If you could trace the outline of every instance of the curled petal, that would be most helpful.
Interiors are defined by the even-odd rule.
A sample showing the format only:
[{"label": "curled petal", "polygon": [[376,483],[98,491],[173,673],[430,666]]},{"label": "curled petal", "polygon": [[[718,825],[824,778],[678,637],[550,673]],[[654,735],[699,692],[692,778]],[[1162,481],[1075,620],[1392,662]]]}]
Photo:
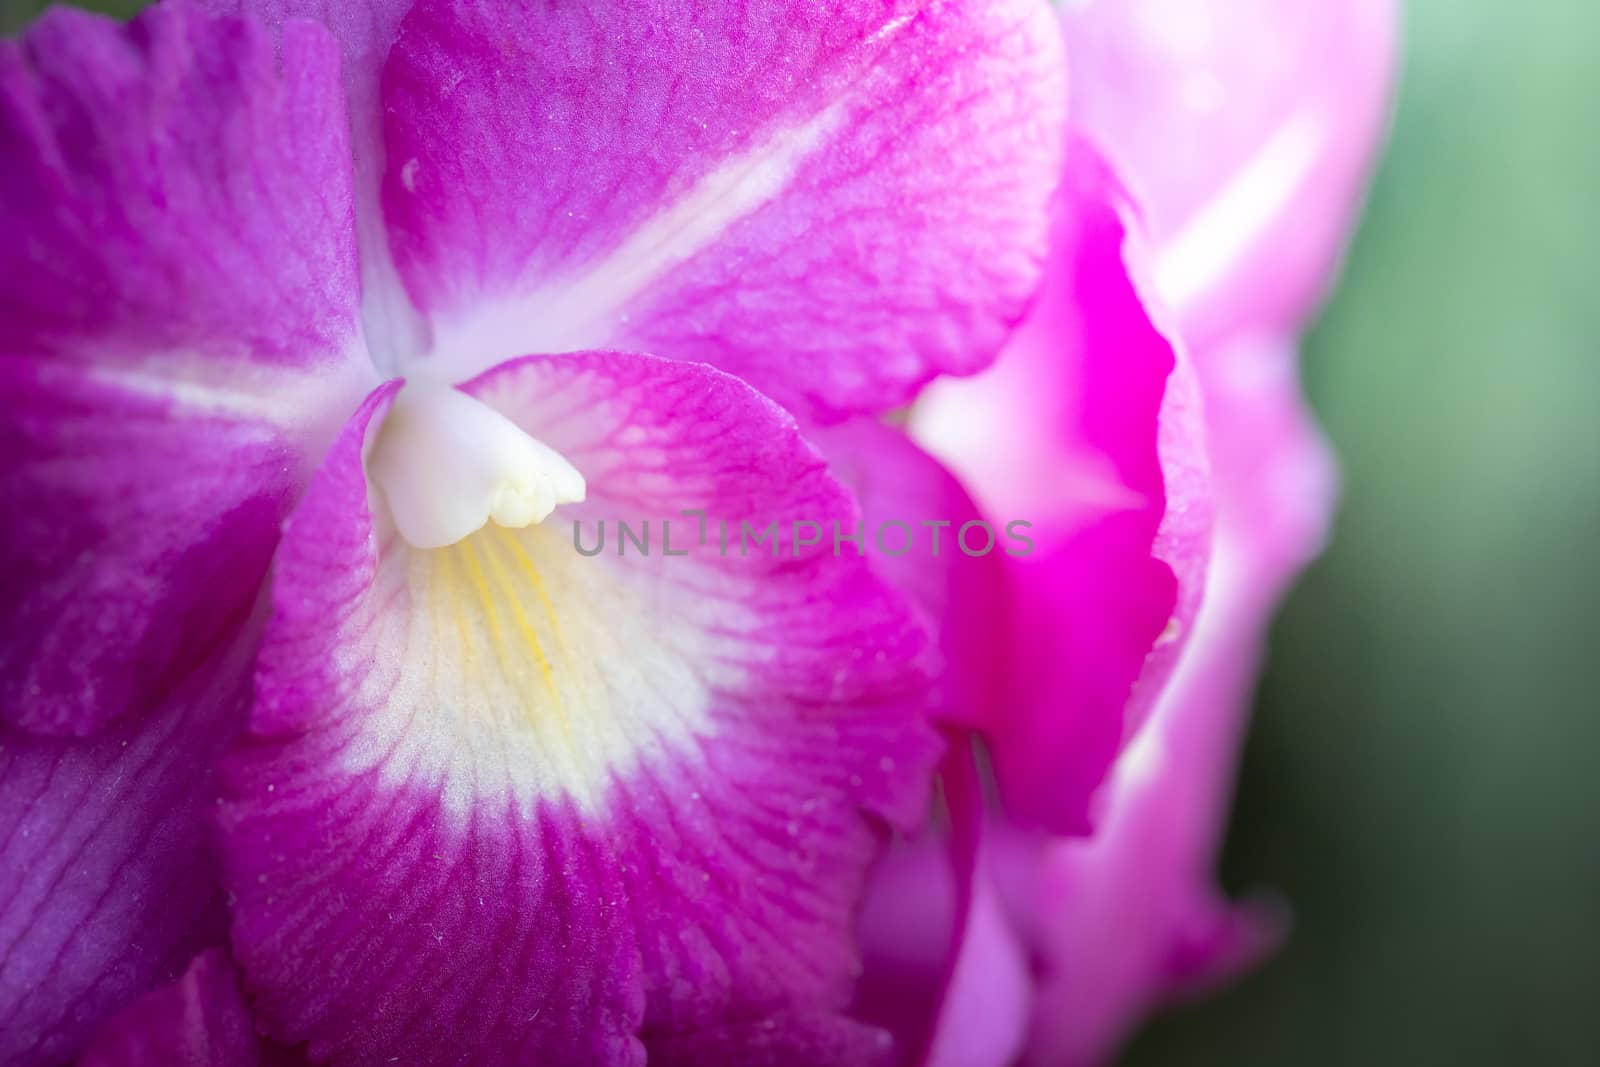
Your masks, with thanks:
[{"label": "curled petal", "polygon": [[880,410],[897,404],[938,371],[970,372],[989,362],[1035,286],[1046,247],[1045,207],[1058,183],[1064,135],[1065,79],[1059,31],[1045,6],[1030,0],[890,0],[716,2],[603,0],[585,5],[422,1],[409,14],[385,72],[385,210],[402,276],[435,327],[435,377],[452,380],[524,352],[620,348],[713,363],[799,411]]},{"label": "curled petal", "polygon": [[[250,735],[228,764],[223,837],[236,945],[271,1032],[322,1057],[374,1064],[397,1054],[430,1062],[634,1064],[655,1061],[774,1063],[824,1062],[833,1049],[883,1043],[843,1015],[856,965],[850,926],[867,867],[889,827],[917,817],[936,745],[920,718],[927,684],[919,665],[927,640],[900,599],[860,560],[828,550],[720,550],[720,524],[783,532],[798,520],[854,524],[852,503],[784,413],[739,382],[699,365],[593,352],[513,361],[462,388],[568,459],[587,481],[587,500],[520,532],[489,525],[447,549],[409,549],[370,505],[360,457],[368,423],[387,401],[380,393],[346,430],[290,524],[280,556]],[[588,548],[600,523],[650,524],[652,552],[577,552],[569,519]]]},{"label": "curled petal", "polygon": [[1090,824],[1090,801],[1119,750],[1143,717],[1174,661],[1200,596],[1210,532],[1203,430],[1193,374],[1148,306],[1125,202],[1113,178],[1085,145],[1075,143],[1077,155],[1057,218],[1056,250],[1039,303],[994,367],[973,379],[937,382],[913,411],[913,434],[960,476],[993,524],[1027,523],[1034,550],[1006,558],[1005,612],[989,638],[999,649],[980,717],[1003,799],[1012,816],[1060,832],[1084,832]]},{"label": "curled petal", "polygon": [[1011,925],[1002,900],[980,857],[974,859],[968,908],[958,928],[961,933],[953,968],[941,1004],[942,1011],[925,1062],[929,1067],[1009,1067],[1025,1049],[1034,998],[1033,976],[1025,946]]},{"label": "curled petal", "polygon": [[53,11],[20,40],[0,43],[0,288],[0,386],[7,408],[0,430],[0,634],[0,715],[31,730],[80,735],[157,700],[227,635],[253,603],[308,448],[315,448],[331,411],[350,402],[352,378],[365,363],[356,320],[355,250],[351,232],[348,152],[333,43],[314,26],[293,26],[277,40],[256,26],[162,7],[125,26],[81,13]]},{"label": "curled petal", "polygon": [[971,747],[954,746],[940,767],[946,825],[898,843],[876,870],[861,920],[866,969],[857,1010],[898,1036],[902,1063],[930,1067],[1007,1067],[1025,1047],[1032,997],[1027,949],[992,878],[979,772]]},{"label": "curled petal", "polygon": [[1018,914],[1043,965],[1029,1063],[1086,1065],[1104,1062],[1146,1012],[1168,1000],[1228,980],[1256,963],[1276,946],[1285,928],[1282,907],[1269,898],[1230,904],[1214,886],[1212,876],[1267,621],[1290,579],[1321,544],[1333,496],[1332,464],[1297,395],[1294,352],[1286,345],[1251,342],[1212,354],[1210,365],[1222,372],[1208,382],[1208,418],[1218,486],[1217,540],[1204,602],[1176,673],[1144,730],[1120,759],[1111,779],[1104,820],[1089,840],[1057,842],[1035,855],[1028,888],[1016,894]]}]

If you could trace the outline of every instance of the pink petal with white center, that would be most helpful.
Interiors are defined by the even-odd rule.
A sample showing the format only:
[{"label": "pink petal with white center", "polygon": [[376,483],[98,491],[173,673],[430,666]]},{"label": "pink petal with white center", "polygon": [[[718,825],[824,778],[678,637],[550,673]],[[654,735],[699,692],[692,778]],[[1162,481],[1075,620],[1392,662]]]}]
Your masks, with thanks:
[{"label": "pink petal with white center", "polygon": [[523,352],[618,348],[713,363],[801,411],[822,413],[890,408],[939,371],[970,373],[991,360],[1034,288],[1046,250],[1046,206],[1059,180],[1064,137],[1065,77],[1058,26],[1037,0],[889,0],[716,2],[603,0],[583,5],[422,1],[407,16],[385,72],[385,212],[401,274],[435,329],[433,361],[411,370],[451,381]]},{"label": "pink petal with white center", "polygon": [[244,723],[258,623],[243,630],[148,713],[86,739],[45,738],[0,726],[0,1062],[17,1067],[62,1063],[77,1054],[102,1021],[151,988],[177,979],[195,951],[221,943],[226,935],[222,893],[209,822],[215,808],[213,760]]},{"label": "pink petal with white center", "polygon": [[1179,316],[1186,340],[1198,350],[1243,328],[1295,332],[1302,326],[1331,280],[1387,120],[1396,60],[1397,0],[1209,0],[1090,0],[1061,7],[1072,64],[1073,125],[1107,153],[1147,211],[1156,254],[1153,279]]},{"label": "pink petal with white center", "polygon": [[1175,996],[1216,985],[1257,963],[1282,937],[1284,916],[1270,900],[1229,904],[1214,886],[1211,874],[1224,825],[1266,625],[1290,580],[1322,543],[1335,481],[1329,456],[1299,401],[1292,348],[1250,341],[1213,354],[1207,386],[1208,417],[1218,484],[1217,545],[1195,633],[1150,723],[1122,757],[1109,784],[1106,815],[1093,838],[1047,846],[1019,911],[1042,965],[1029,1064],[1053,1067],[1105,1063],[1144,1014]]},{"label": "pink petal with white center", "polygon": [[283,1067],[303,1060],[259,1036],[239,987],[236,971],[225,949],[211,949],[195,957],[180,979],[139,999],[108,1022],[78,1062],[78,1067],[257,1067],[265,1063]]},{"label": "pink petal with white center", "polygon": [[1177,656],[1203,587],[1210,512],[1201,419],[1192,372],[1149,311],[1136,271],[1139,253],[1120,189],[1089,149],[1076,143],[1077,155],[1057,217],[1056,247],[1040,302],[993,369],[969,380],[936,382],[913,410],[912,434],[959,475],[993,525],[1027,522],[1035,548],[1027,556],[1007,556],[1003,617],[988,629],[989,651],[976,644],[969,653],[994,663],[978,720],[992,753],[999,787],[1010,815],[1057,832],[1085,832],[1090,825],[1090,802],[1120,748],[1145,715]]},{"label": "pink petal with white center", "polygon": [[355,315],[357,293],[347,146],[333,42],[313,26],[289,26],[279,39],[243,22],[211,20],[178,7],[153,10],[126,26],[79,13],[53,11],[20,40],[0,42],[0,157],[0,382],[8,408],[0,430],[0,508],[7,516],[0,549],[0,716],[33,730],[81,735],[156,700],[228,634],[252,604],[309,448],[319,448],[367,364]]},{"label": "pink petal with white center", "polygon": [[[688,1063],[819,1063],[843,1048],[886,1049],[884,1037],[843,1016],[857,964],[850,931],[868,865],[890,827],[918,817],[936,744],[921,719],[926,638],[899,597],[875,579],[865,561],[821,547],[771,556],[720,552],[720,522],[785,529],[798,520],[855,524],[852,503],[784,413],[744,385],[706,367],[639,356],[595,353],[514,360],[462,388],[570,461],[587,479],[588,499],[522,531],[489,525],[446,549],[414,550],[393,534],[380,495],[373,511],[361,459],[368,423],[389,401],[380,393],[349,426],[290,523],[280,553],[250,735],[228,763],[223,824],[228,883],[236,896],[234,942],[270,1033],[342,1063],[409,1062],[595,1064]],[[652,555],[616,555],[616,520],[651,524]],[[602,555],[576,552],[570,522],[580,520],[586,548],[603,518],[612,534]],[[708,537],[701,543],[685,508],[705,511]]]}]

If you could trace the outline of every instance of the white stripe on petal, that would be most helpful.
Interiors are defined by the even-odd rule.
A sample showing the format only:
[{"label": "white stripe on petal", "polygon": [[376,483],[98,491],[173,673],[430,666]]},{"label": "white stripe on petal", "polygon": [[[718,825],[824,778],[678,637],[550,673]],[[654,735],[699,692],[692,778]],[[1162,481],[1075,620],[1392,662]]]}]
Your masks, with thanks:
[{"label": "white stripe on petal", "polygon": [[520,355],[607,348],[624,319],[621,309],[669,271],[717,242],[728,230],[782,193],[804,162],[839,125],[847,105],[842,99],[799,125],[781,129],[744,154],[729,158],[635,230],[603,259],[570,277],[547,280],[526,294],[479,304],[467,315],[438,324],[433,355],[410,371],[411,375],[458,383],[508,358]]},{"label": "white stripe on petal", "polygon": [[1232,268],[1288,208],[1296,192],[1303,186],[1321,156],[1328,129],[1320,114],[1304,111],[1284,126],[1253,156],[1239,174],[1161,248],[1153,273],[1159,292],[1179,313],[1195,306],[1218,284],[1230,277]]}]

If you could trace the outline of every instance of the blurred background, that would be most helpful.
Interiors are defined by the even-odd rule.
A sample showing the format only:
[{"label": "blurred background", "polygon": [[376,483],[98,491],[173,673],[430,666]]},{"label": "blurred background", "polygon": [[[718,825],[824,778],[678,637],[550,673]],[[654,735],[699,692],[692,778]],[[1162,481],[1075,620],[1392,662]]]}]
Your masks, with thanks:
[{"label": "blurred background", "polygon": [[[1229,888],[1278,887],[1296,908],[1295,935],[1277,961],[1220,998],[1173,1013],[1150,1027],[1125,1058],[1130,1067],[1372,1064],[1451,1067],[1526,1062],[1548,1067],[1600,1064],[1600,555],[1600,13],[1595,0],[1532,0],[1510,5],[1454,0],[1410,0],[1406,72],[1393,141],[1337,295],[1305,347],[1309,393],[1345,465],[1345,495],[1330,551],[1304,578],[1276,626],[1222,873]],[[42,5],[41,0],[0,0],[0,31],[16,29]],[[139,0],[101,0],[99,9],[126,15]]]}]

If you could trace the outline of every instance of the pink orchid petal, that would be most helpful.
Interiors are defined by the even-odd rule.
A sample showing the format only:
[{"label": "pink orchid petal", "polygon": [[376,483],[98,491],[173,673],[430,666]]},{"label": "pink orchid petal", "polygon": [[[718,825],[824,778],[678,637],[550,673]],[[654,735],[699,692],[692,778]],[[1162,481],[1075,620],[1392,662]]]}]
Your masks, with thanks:
[{"label": "pink orchid petal", "polygon": [[1033,996],[1031,971],[1024,945],[1009,922],[1002,897],[990,875],[990,844],[983,817],[984,792],[974,754],[969,750],[954,754],[944,762],[942,778],[951,821],[949,846],[961,904],[954,926],[955,947],[938,1004],[938,1012],[922,1060],[928,1067],[1002,1067],[1013,1062],[1024,1046]]},{"label": "pink orchid petal", "polygon": [[[992,622],[1004,609],[1004,553],[1021,547],[997,529],[995,546],[981,554],[968,554],[960,540],[962,528],[983,518],[975,502],[956,478],[901,429],[870,418],[858,418],[830,427],[811,427],[806,435],[828,458],[834,474],[854,493],[862,509],[868,555],[882,576],[907,594],[923,613],[930,631],[937,634],[942,658],[932,709],[941,723],[971,727],[981,723],[984,684],[996,668]],[[973,553],[985,544],[982,531],[972,530],[969,542]]]},{"label": "pink orchid petal", "polygon": [[238,984],[238,975],[225,949],[212,949],[197,955],[178,981],[146,995],[109,1020],[78,1062],[78,1067],[262,1067],[285,1067],[306,1062],[287,1050],[272,1044],[258,1034]]},{"label": "pink orchid petal", "polygon": [[1111,780],[1105,817],[1092,839],[1049,846],[1029,904],[1034,942],[1045,960],[1030,1063],[1084,1065],[1104,1062],[1146,1012],[1170,998],[1225,981],[1258,962],[1283,935],[1283,914],[1270,900],[1229,904],[1213,886],[1211,872],[1225,823],[1234,771],[1268,620],[1290,579],[1321,544],[1333,498],[1332,464],[1298,397],[1292,348],[1249,342],[1212,354],[1207,385],[1208,420],[1218,485],[1217,545],[1203,606],[1177,672],[1145,730],[1123,756]]},{"label": "pink orchid petal", "polygon": [[616,348],[709,362],[802,411],[880,410],[901,402],[938,371],[969,372],[989,362],[1035,286],[1048,235],[1044,207],[1058,182],[1064,133],[1065,79],[1059,29],[1037,0],[971,3],[937,0],[595,2],[578,5],[422,1],[409,14],[385,72],[385,211],[402,275],[436,329],[435,355],[453,381],[522,352]]},{"label": "pink orchid petal", "polygon": [[853,1013],[895,1035],[901,1051],[899,1063],[913,1063],[929,1046],[953,968],[966,913],[967,893],[958,872],[959,859],[949,841],[931,829],[903,841],[896,841],[876,867],[863,904],[860,925],[864,970]]},{"label": "pink orchid petal", "polygon": [[311,26],[288,27],[279,41],[249,25],[161,7],[125,26],[81,13],[54,10],[21,39],[0,44],[0,274],[0,387],[9,401],[0,429],[0,508],[8,517],[0,542],[0,717],[39,732],[82,735],[155,701],[227,636],[253,603],[308,448],[313,448],[331,412],[351,402],[351,378],[365,362],[356,319],[355,248],[351,237],[348,151],[331,41]]},{"label": "pink orchid petal", "polygon": [[897,840],[874,869],[858,922],[865,966],[853,1011],[859,1017],[873,1022],[895,1036],[901,1063],[922,1062],[931,1048],[968,928],[973,898],[973,875],[979,846],[976,772],[970,746],[960,741],[945,754],[939,773],[946,794],[939,797],[943,820],[936,819],[911,836]]},{"label": "pink orchid petal", "polygon": [[1385,125],[1394,75],[1398,14],[1396,0],[1235,0],[1195,4],[1194,0],[1092,0],[1061,7],[1071,59],[1074,125],[1107,153],[1147,211],[1156,251],[1154,280],[1180,316],[1185,338],[1198,351],[1246,326],[1292,333],[1302,326],[1331,281]]},{"label": "pink orchid petal", "polygon": [[903,1051],[898,1063],[932,1067],[1006,1067],[1025,1048],[1032,994],[1026,949],[993,878],[980,773],[970,744],[957,744],[941,763],[940,779],[947,824],[896,844],[876,870],[860,920],[866,968],[857,1003],[858,1013],[894,1032]]},{"label": "pink orchid petal", "polygon": [[719,555],[716,538],[680,557],[652,557],[578,556],[564,517],[661,520],[695,508],[731,522],[856,521],[851,502],[786,414],[739,382],[701,365],[592,352],[514,361],[463,387],[570,460],[588,479],[589,500],[523,532],[488,527],[449,549],[407,550],[370,511],[360,449],[382,393],[350,424],[289,525],[280,554],[250,736],[229,762],[223,822],[227,881],[236,897],[234,941],[271,1033],[341,1061],[585,1063],[748,1062],[803,1064],[883,1038],[842,1016],[857,965],[850,929],[868,865],[889,827],[918,817],[936,744],[919,719],[927,683],[917,664],[928,641],[899,597],[873,577],[865,561],[823,549],[783,557]]},{"label": "pink orchid petal", "polygon": [[704,1067],[716,1064],[737,1064],[741,1067],[815,1067],[822,1064],[837,1064],[852,1067],[887,1067],[894,1062],[893,1040],[889,1033],[828,1012],[790,1013],[756,1020],[705,1028],[690,1034],[667,1036],[649,1041],[649,1062],[652,1067]]},{"label": "pink orchid petal", "polygon": [[1011,1067],[1025,1049],[1034,996],[1033,979],[1025,947],[1010,925],[1002,900],[981,862],[976,865],[970,908],[962,927],[961,947],[946,991],[939,1023],[926,1063],[928,1067]]},{"label": "pink orchid petal", "polygon": [[360,268],[364,327],[376,362],[388,371],[395,371],[427,346],[426,327],[412,306],[395,267],[382,212],[380,191],[385,162],[380,78],[383,66],[414,0],[192,0],[201,7],[222,14],[248,17],[276,29],[299,19],[321,23],[339,44],[341,73],[349,114],[349,144],[353,152],[355,225],[360,247]]},{"label": "pink orchid petal", "polygon": [[268,27],[281,28],[295,20],[321,23],[337,41],[341,55],[340,68],[349,103],[351,138],[358,172],[371,171],[374,181],[382,171],[382,125],[380,87],[381,70],[399,33],[401,22],[417,0],[190,0],[198,6],[222,14],[253,19]]},{"label": "pink orchid petal", "polygon": [[1175,660],[1199,600],[1209,539],[1210,512],[1202,430],[1191,370],[1147,307],[1121,190],[1087,147],[1080,144],[1058,216],[1056,246],[1040,301],[994,368],[972,379],[936,383],[913,412],[913,433],[958,474],[996,526],[1025,520],[1036,548],[1029,556],[1007,557],[1006,619],[989,630],[993,650],[969,652],[999,662],[982,719],[1002,796],[1013,817],[1060,832],[1085,832],[1090,824],[1090,802],[1120,748],[1138,725]]},{"label": "pink orchid petal", "polygon": [[74,1056],[102,1020],[147,990],[177,978],[194,952],[225,939],[222,893],[209,824],[215,806],[212,761],[244,723],[257,625],[247,627],[147,714],[83,740],[39,737],[0,727],[0,1062],[17,1067],[64,1062]]}]

